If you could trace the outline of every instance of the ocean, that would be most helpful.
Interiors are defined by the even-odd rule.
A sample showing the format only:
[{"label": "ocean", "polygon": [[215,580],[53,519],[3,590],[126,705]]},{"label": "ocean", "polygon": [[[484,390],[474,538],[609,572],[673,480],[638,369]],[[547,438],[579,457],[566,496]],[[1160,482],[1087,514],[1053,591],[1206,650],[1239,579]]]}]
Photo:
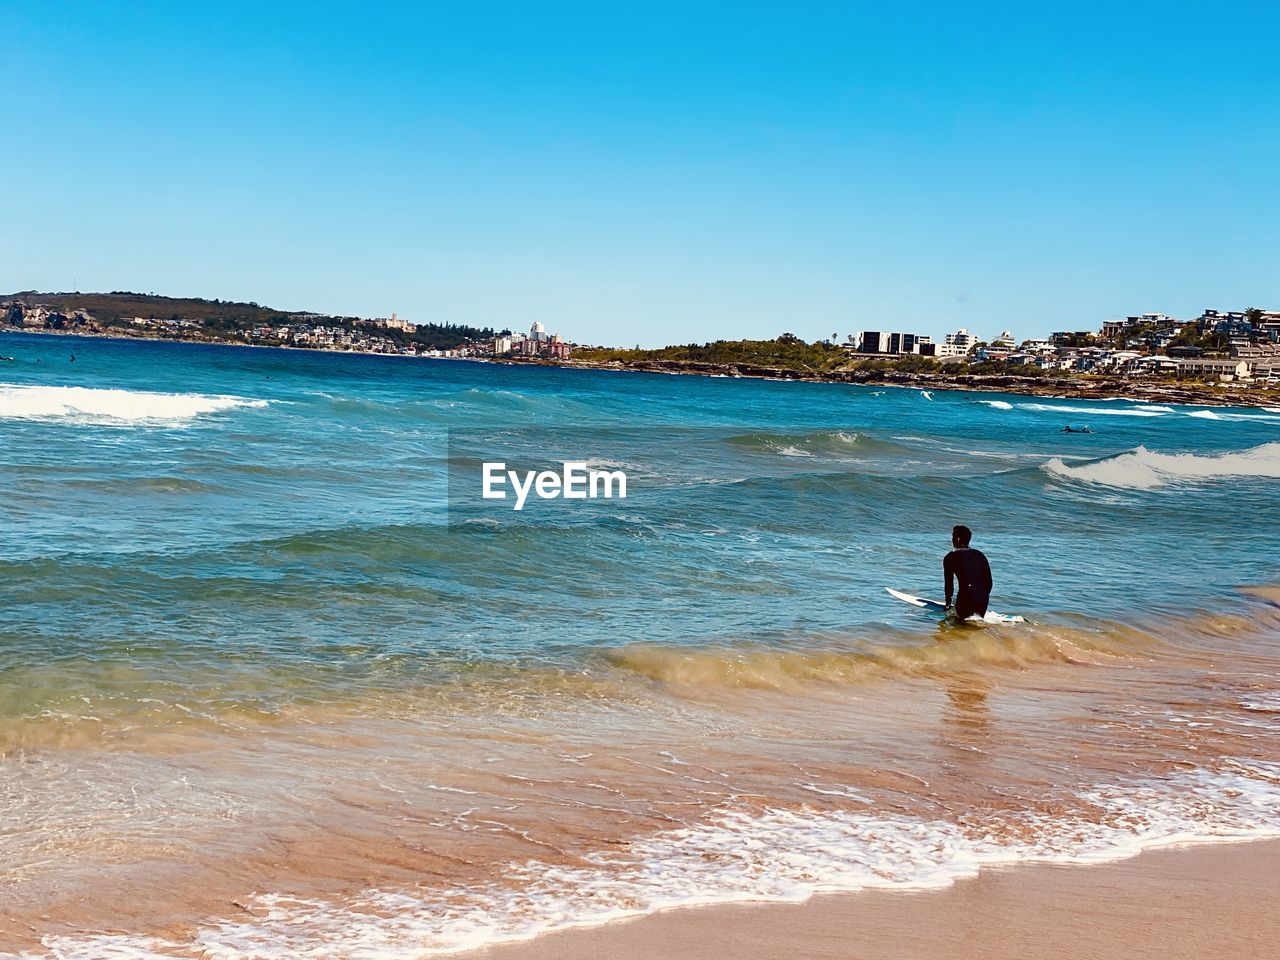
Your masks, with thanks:
[{"label": "ocean", "polygon": [[[421,958],[689,904],[804,899],[818,892],[941,886],[991,865],[1033,860],[1084,862],[1124,858],[1156,844],[1280,836],[1280,411],[562,369],[329,353],[13,334],[0,336],[4,537],[0,560],[0,956],[35,958]],[[1020,624],[944,624],[886,594],[886,586],[937,598],[954,523],[966,523],[994,569],[993,609],[1027,618]],[[481,464],[557,469],[565,459],[628,475],[627,498],[513,503],[480,497]]]}]

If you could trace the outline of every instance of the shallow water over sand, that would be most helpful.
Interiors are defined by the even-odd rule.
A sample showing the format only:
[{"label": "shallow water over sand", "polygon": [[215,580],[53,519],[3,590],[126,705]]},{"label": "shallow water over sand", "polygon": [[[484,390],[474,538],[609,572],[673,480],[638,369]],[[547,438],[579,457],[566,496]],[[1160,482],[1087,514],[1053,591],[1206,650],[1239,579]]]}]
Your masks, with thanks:
[{"label": "shallow water over sand", "polygon": [[[0,404],[7,524],[0,574],[7,618],[0,631],[1,948],[28,957],[414,957],[687,903],[805,897],[818,890],[943,884],[993,863],[1027,859],[1109,859],[1164,841],[1280,834],[1280,592],[1275,591],[1280,423],[1261,414],[1111,402],[1091,404],[907,391],[551,370],[220,348],[76,341],[72,368],[65,339],[12,336]],[[630,472],[634,497],[495,519],[446,486],[450,476],[493,449],[523,463],[558,445]],[[951,523],[969,522],[996,570],[995,609],[1027,615],[1026,625],[941,626],[883,593],[885,584],[936,595]],[[1062,423],[1089,419],[1096,433],[1062,435]]]}]

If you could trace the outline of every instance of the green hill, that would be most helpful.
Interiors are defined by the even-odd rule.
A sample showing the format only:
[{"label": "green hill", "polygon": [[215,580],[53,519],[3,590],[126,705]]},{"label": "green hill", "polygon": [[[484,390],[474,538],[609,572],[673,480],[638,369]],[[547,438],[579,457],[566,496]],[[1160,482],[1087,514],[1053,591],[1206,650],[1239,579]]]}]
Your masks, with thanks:
[{"label": "green hill", "polygon": [[375,330],[378,336],[402,345],[416,344],[429,349],[449,349],[470,341],[493,337],[492,328],[477,328],[461,324],[425,324],[410,332],[373,326],[373,321],[364,318],[325,315],[304,311],[287,311],[258,304],[213,299],[172,297],[124,291],[105,293],[81,293],[22,291],[0,296],[0,303],[19,303],[27,307],[41,306],[68,317],[82,310],[101,328],[136,331],[135,318],[159,321],[196,321],[199,325],[198,333],[174,334],[177,339],[240,340],[243,333],[255,327],[297,324],[314,324],[351,329]]},{"label": "green hill", "polygon": [[579,348],[574,355],[576,359],[591,362],[618,362],[631,364],[653,362],[781,369],[809,373],[824,373],[891,369],[910,372],[936,370],[940,366],[932,358],[913,356],[889,359],[852,354],[841,346],[827,341],[806,342],[790,333],[771,340],[722,340],[701,344],[695,343],[652,349]]}]

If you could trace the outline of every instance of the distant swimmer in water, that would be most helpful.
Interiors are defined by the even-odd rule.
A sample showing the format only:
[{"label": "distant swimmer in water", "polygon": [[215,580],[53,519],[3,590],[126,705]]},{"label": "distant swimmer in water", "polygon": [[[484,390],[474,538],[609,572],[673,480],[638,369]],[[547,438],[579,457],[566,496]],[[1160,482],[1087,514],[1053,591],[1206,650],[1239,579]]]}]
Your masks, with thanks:
[{"label": "distant swimmer in water", "polygon": [[74,354],[70,354],[70,362],[74,363],[75,361],[76,363],[76,358]]},{"label": "distant swimmer in water", "polygon": [[1064,426],[1064,427],[1062,432],[1091,434],[1094,432],[1087,425],[1080,428],[1074,428],[1070,425]]},{"label": "distant swimmer in water", "polygon": [[[953,610],[958,619],[965,620],[974,615],[985,616],[993,583],[989,562],[982,552],[970,547],[971,531],[967,526],[958,525],[953,527],[952,536],[953,549],[944,558],[943,564],[945,584],[945,604],[948,610]],[[958,581],[958,592],[954,589]],[[953,608],[953,593],[955,600]]]}]

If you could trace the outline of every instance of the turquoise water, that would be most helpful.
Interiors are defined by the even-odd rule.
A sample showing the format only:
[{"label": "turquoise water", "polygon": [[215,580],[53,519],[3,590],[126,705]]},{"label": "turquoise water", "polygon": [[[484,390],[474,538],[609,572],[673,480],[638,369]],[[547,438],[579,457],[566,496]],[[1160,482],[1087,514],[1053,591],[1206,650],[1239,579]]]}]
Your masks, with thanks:
[{"label": "turquoise water", "polygon": [[[1061,611],[1129,618],[1216,604],[1237,585],[1275,578],[1280,527],[1271,520],[1280,461],[1280,414],[1236,410],[1201,419],[1193,409],[937,392],[931,402],[912,390],[595,372],[313,353],[26,336],[6,336],[0,418],[4,448],[6,659],[42,652],[100,657],[207,647],[210,657],[252,646],[264,656],[325,658],[337,646],[352,664],[398,654],[468,660],[572,660],[628,639],[697,644],[713,639],[785,637],[791,630],[838,630],[911,616],[880,589],[889,584],[926,594],[940,592],[939,564],[952,523],[967,522],[995,566],[999,607],[1032,615]],[[631,465],[630,499],[555,513],[555,521],[479,529],[448,522],[445,477],[448,429],[461,429],[475,448],[496,453],[570,431],[581,456]],[[1164,454],[1255,453],[1256,463],[1204,465],[1205,479],[1137,476],[1092,484],[1069,468],[1141,448]],[[43,387],[238,397],[241,404],[186,418],[156,400],[102,394],[98,414],[61,411]],[[1093,435],[1061,434],[1062,425],[1088,422]]]},{"label": "turquoise water", "polygon": [[[798,896],[870,883],[851,863],[914,886],[1020,856],[1085,856],[1064,837],[1089,836],[1089,857],[1172,835],[1280,830],[1280,779],[1268,768],[1276,697],[1273,613],[1243,588],[1274,583],[1280,570],[1280,412],[648,374],[9,334],[0,345],[0,431],[5,539],[0,554],[0,744],[13,826],[0,840],[26,918],[68,914],[43,940],[59,956],[93,956],[102,929],[129,932],[126,956],[187,956],[180,946],[144,938],[209,911],[200,944],[222,943],[220,956],[406,956],[684,902]],[[940,628],[882,588],[937,596],[952,524],[967,523],[995,569],[994,609],[1027,617],[1025,629]],[[551,468],[569,457],[628,472],[627,499],[533,505],[521,514],[478,498],[480,462]],[[214,887],[230,898],[293,891],[347,906],[228,919],[200,897]],[[706,873],[743,834],[751,832],[762,859]],[[890,851],[863,849],[867,818],[904,834]],[[636,862],[607,875],[597,847],[625,842]],[[1049,824],[1052,810],[1068,828],[1025,847],[1027,817]],[[1008,815],[1018,840],[991,853],[992,818]],[[1252,805],[1208,821],[1220,788]],[[115,904],[92,884],[107,874],[136,895]],[[319,831],[328,839],[322,868],[296,853]],[[447,871],[421,851],[467,849]],[[1133,826],[1132,804],[1162,813]],[[542,862],[554,864],[560,887],[547,889]],[[449,896],[423,891],[447,875]],[[985,841],[964,833],[980,818]]]}]

